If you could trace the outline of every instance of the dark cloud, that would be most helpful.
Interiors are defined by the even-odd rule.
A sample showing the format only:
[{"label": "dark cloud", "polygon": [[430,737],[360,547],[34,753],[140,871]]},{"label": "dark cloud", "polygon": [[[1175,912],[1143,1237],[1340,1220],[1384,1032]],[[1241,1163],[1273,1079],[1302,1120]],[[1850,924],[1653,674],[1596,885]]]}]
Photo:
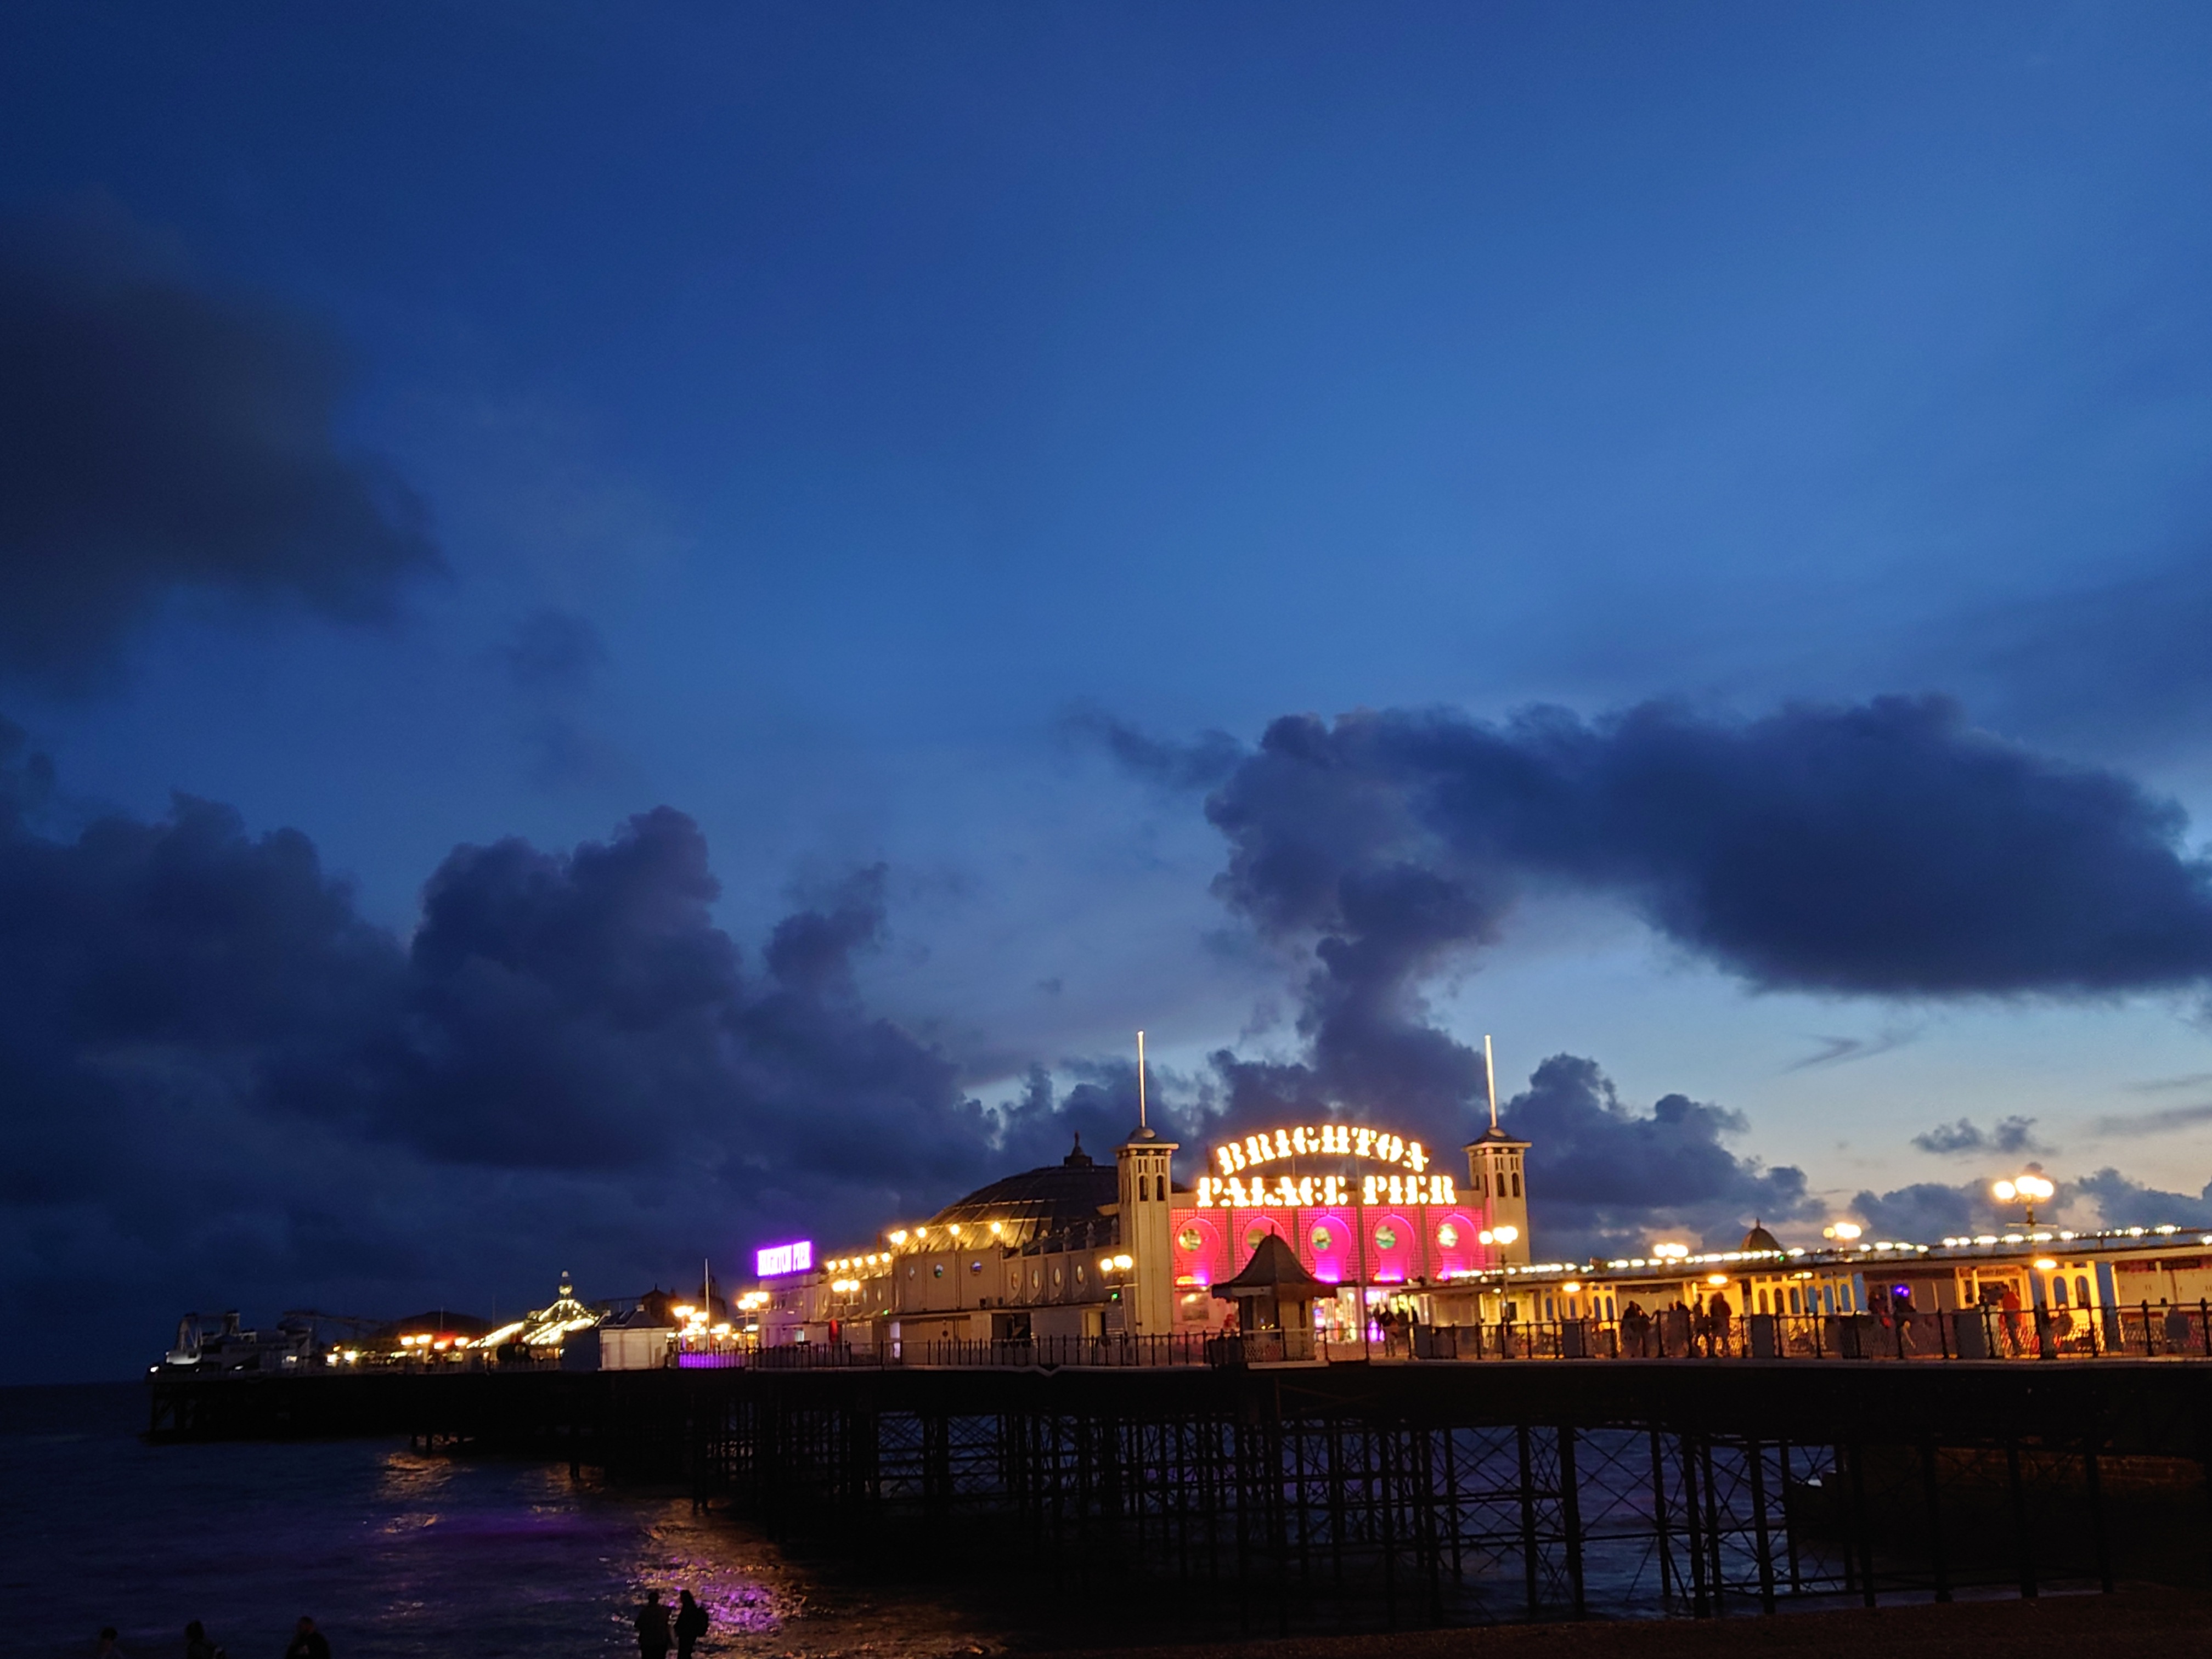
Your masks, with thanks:
[{"label": "dark cloud", "polygon": [[2094,1203],[2103,1224],[2112,1227],[2171,1225],[2212,1228],[2212,1182],[2194,1195],[2161,1191],[2122,1176],[2117,1170],[2106,1166],[2076,1183],[2070,1188]]},{"label": "dark cloud", "polygon": [[1228,733],[1212,730],[1187,743],[1148,733],[1093,706],[1079,705],[1063,714],[1059,723],[1061,736],[1071,742],[1102,749],[1126,770],[1152,783],[1174,790],[1202,791],[1214,787],[1227,778],[1247,753],[1243,744]]},{"label": "dark cloud", "polygon": [[170,594],[188,591],[299,601],[332,618],[368,622],[389,617],[404,580],[440,565],[422,501],[381,463],[343,451],[333,428],[349,380],[344,355],[324,330],[262,301],[210,293],[178,280],[129,237],[20,222],[0,232],[0,672],[62,690],[82,690],[112,671],[127,632]]},{"label": "dark cloud", "polygon": [[1888,1031],[1870,1038],[1840,1036],[1819,1036],[1813,1039],[1821,1046],[1813,1053],[1790,1063],[1783,1070],[1790,1072],[1823,1068],[1873,1058],[1893,1050],[1917,1039],[1917,1031]]},{"label": "dark cloud", "polygon": [[[1279,719],[1208,799],[1206,811],[1231,849],[1216,892],[1268,939],[1312,954],[1299,990],[1298,1051],[1285,1057],[1217,1056],[1230,1119],[1376,1107],[1424,1127],[1463,1124],[1484,1088],[1480,1055],[1437,1025],[1425,999],[1430,987],[1498,937],[1520,899],[1546,890],[1606,894],[1632,908],[1663,936],[1758,988],[1904,997],[2095,994],[2197,984],[2212,972],[2212,869],[2179,849],[2183,815],[2116,775],[2051,762],[1972,730],[1943,699],[1888,698],[1856,708],[1796,707],[1756,722],[1726,721],[1655,703],[1595,723],[1547,708],[1495,726],[1438,709]],[[1150,776],[1176,763],[1132,742],[1131,763]],[[1829,1064],[1874,1047],[1850,1040],[1813,1057]]]},{"label": "dark cloud", "polygon": [[2195,1127],[2212,1121],[2212,1103],[2201,1103],[2142,1113],[2107,1115],[2094,1121],[2092,1133],[2100,1136],[2134,1138]]},{"label": "dark cloud", "polygon": [[2183,813],[2115,774],[2048,760],[1972,729],[1948,700],[1898,697],[1853,707],[1797,707],[1751,723],[1716,720],[1655,703],[1592,724],[1559,710],[1538,710],[1498,726],[1439,710],[1280,720],[1208,805],[1231,850],[1219,890],[1233,906],[1277,935],[1317,936],[1329,995],[1372,994],[1493,938],[1518,897],[1544,887],[1611,895],[1632,907],[1668,939],[1759,988],[1891,996],[2093,995],[2199,984],[2212,973],[2212,866],[2182,851]]},{"label": "dark cloud", "polygon": [[1075,1125],[1108,1148],[1134,1121],[1128,1080],[1103,1069],[1059,1102],[1024,1100],[1004,1123],[967,1094],[945,1057],[865,1006],[854,964],[885,938],[882,871],[863,871],[775,924],[755,967],[711,915],[720,889],[696,825],[667,807],[635,817],[608,840],[552,853],[516,840],[455,848],[424,885],[420,925],[405,941],[367,921],[301,834],[252,834],[229,808],[180,797],[157,823],[106,815],[64,835],[39,827],[51,780],[9,726],[0,738],[0,1314],[21,1327],[91,1297],[112,1311],[112,1348],[76,1348],[68,1363],[113,1369],[142,1358],[183,1307],[235,1303],[472,1306],[532,1294],[569,1267],[604,1293],[631,1291],[711,1252],[726,1264],[768,1232],[870,1235],[885,1218],[926,1212],[1009,1167],[1062,1155]]},{"label": "dark cloud", "polygon": [[1532,1145],[1528,1155],[1533,1231],[1540,1254],[1557,1260],[1644,1249],[1657,1232],[1687,1231],[1714,1248],[1734,1248],[1753,1220],[1783,1223],[1815,1214],[1802,1171],[1787,1165],[1771,1169],[1731,1152],[1722,1142],[1749,1127],[1741,1114],[1673,1093],[1657,1100],[1646,1113],[1632,1110],[1620,1101],[1613,1085],[1594,1060],[1561,1054],[1546,1060],[1533,1073],[1528,1087],[1501,1109],[1504,1127]]},{"label": "dark cloud", "polygon": [[2032,1133],[2034,1118],[2015,1115],[1997,1120],[1987,1132],[1964,1117],[1912,1137],[1911,1144],[1922,1151],[1940,1155],[1975,1154],[2010,1155],[2047,1152],[2050,1149],[2036,1141]]},{"label": "dark cloud", "polygon": [[1954,1186],[1932,1182],[1914,1183],[1881,1194],[1865,1189],[1856,1194],[1850,1206],[1879,1237],[1912,1243],[1932,1243],[1943,1237],[1972,1234],[1978,1231],[1977,1218],[1985,1215],[1989,1201],[1985,1188],[1971,1182]]},{"label": "dark cloud", "polygon": [[602,635],[588,617],[564,610],[546,606],[525,617],[495,654],[515,700],[520,734],[530,780],[543,788],[557,789],[634,781],[634,769],[617,746],[601,732],[590,717],[589,698],[611,659]]},{"label": "dark cloud", "polygon": [[532,693],[583,691],[609,660],[604,639],[589,619],[571,611],[549,607],[534,611],[521,621],[499,654],[511,681],[520,690]]}]

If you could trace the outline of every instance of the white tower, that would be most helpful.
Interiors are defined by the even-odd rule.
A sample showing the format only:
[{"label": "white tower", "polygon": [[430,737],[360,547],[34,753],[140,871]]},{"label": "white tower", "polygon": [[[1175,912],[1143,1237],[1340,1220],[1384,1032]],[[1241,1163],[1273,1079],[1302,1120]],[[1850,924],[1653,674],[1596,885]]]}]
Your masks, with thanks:
[{"label": "white tower", "polygon": [[1136,1334],[1163,1335],[1172,1334],[1175,1308],[1170,1164],[1179,1144],[1160,1139],[1146,1122],[1142,1032],[1139,1033],[1139,1124],[1127,1142],[1116,1148],[1121,1249],[1131,1256],[1133,1265],[1122,1276],[1126,1328]]},{"label": "white tower", "polygon": [[1485,1055],[1490,1123],[1485,1133],[1466,1146],[1472,1194],[1484,1213],[1483,1231],[1492,1235],[1498,1261],[1508,1265],[1526,1265],[1533,1261],[1525,1185],[1524,1158],[1531,1143],[1513,1139],[1499,1127],[1492,1039],[1485,1035]]}]

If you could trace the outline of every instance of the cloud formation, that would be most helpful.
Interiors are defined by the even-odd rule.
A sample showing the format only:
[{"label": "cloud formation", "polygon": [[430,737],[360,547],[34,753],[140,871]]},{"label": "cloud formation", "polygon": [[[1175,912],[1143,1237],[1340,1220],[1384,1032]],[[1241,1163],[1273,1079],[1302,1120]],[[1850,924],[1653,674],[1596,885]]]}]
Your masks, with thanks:
[{"label": "cloud formation", "polygon": [[2198,1127],[2212,1121],[2212,1101],[2142,1113],[2106,1115],[2093,1121],[2093,1133],[2100,1136],[2130,1138],[2156,1134]]},{"label": "cloud formation", "polygon": [[343,450],[334,427],[350,380],[344,354],[325,330],[263,301],[211,293],[177,279],[139,243],[124,236],[37,222],[0,228],[0,674],[78,692],[112,672],[128,632],[169,596],[185,590],[298,603],[349,623],[388,618],[406,579],[440,566],[422,501],[382,463]]},{"label": "cloud formation", "polygon": [[[1464,1124],[1485,1088],[1480,1056],[1431,1018],[1429,988],[1499,939],[1522,899],[1543,891],[1601,895],[1630,908],[1668,941],[1755,988],[1906,1000],[2017,996],[2088,997],[2202,985],[2212,974],[2212,865],[2183,849],[2184,814],[2116,774],[2051,760],[1975,730],[1948,699],[1889,697],[1856,706],[1794,706],[1758,720],[1725,720],[1654,702],[1596,721],[1542,708],[1497,725],[1440,708],[1280,718],[1250,752],[1220,737],[1188,746],[1153,738],[1093,711],[1072,722],[1139,775],[1164,787],[1212,787],[1205,810],[1229,846],[1216,894],[1263,937],[1305,957],[1292,1054],[1214,1056],[1229,1121],[1379,1108],[1425,1127]],[[1872,1042],[1832,1039],[1804,1064],[1832,1064],[1908,1040],[1895,1032]],[[1989,1143],[2002,1151],[2027,1144],[2001,1124]]]},{"label": "cloud formation", "polygon": [[419,927],[404,940],[366,920],[298,831],[252,834],[231,809],[181,796],[158,822],[107,814],[65,834],[53,830],[52,771],[0,727],[0,1316],[22,1322],[91,1297],[120,1313],[108,1367],[137,1359],[186,1305],[484,1306],[502,1284],[538,1286],[570,1267],[603,1293],[629,1292],[712,1251],[731,1267],[739,1249],[783,1229],[866,1237],[890,1218],[927,1212],[1039,1148],[1059,1157],[1077,1123],[1111,1145],[1134,1115],[1109,1076],[1000,1121],[964,1091],[950,1060],[865,1006],[853,966],[884,938],[883,872],[866,870],[775,924],[755,965],[711,917],[720,889],[697,826],[665,806],[629,819],[609,839],[551,852],[514,839],[455,848],[425,883]]},{"label": "cloud formation", "polygon": [[1444,710],[1280,719],[1207,805],[1231,852],[1219,889],[1230,903],[1272,933],[1321,937],[1323,970],[1346,991],[1406,978],[1496,937],[1517,898],[1546,887],[1617,897],[1676,945],[1757,988],[1905,998],[2087,996],[2197,985],[2212,975],[2212,865],[2183,849],[2184,814],[2118,775],[2045,758],[1971,728],[1956,704],[1938,697],[1889,697],[1850,707],[1798,706],[1752,722],[1723,721],[1655,702],[1595,723],[1547,708],[1494,726]]},{"label": "cloud formation", "polygon": [[1917,1243],[1930,1243],[1943,1237],[1977,1233],[1977,1218],[1985,1215],[1990,1200],[1984,1185],[1970,1182],[1954,1185],[1935,1182],[1914,1183],[1881,1194],[1863,1189],[1854,1195],[1850,1207],[1879,1237]]},{"label": "cloud formation", "polygon": [[1939,1155],[1983,1154],[2012,1155],[2049,1152],[2032,1134],[2034,1118],[2015,1115],[2000,1119],[1986,1132],[1964,1116],[1952,1123],[1942,1124],[1911,1138],[1911,1145],[1923,1152]]},{"label": "cloud formation", "polygon": [[1545,1257],[1559,1259],[1644,1250],[1656,1232],[1687,1231],[1710,1248],[1734,1249],[1751,1222],[1784,1223],[1817,1213],[1802,1171],[1790,1166],[1769,1167],[1731,1152],[1722,1142],[1749,1127],[1742,1114],[1674,1093],[1661,1097],[1646,1113],[1629,1109],[1595,1061],[1564,1054],[1546,1060],[1500,1114],[1504,1127],[1532,1143],[1528,1155],[1533,1231]]},{"label": "cloud formation", "polygon": [[2113,1168],[2106,1167],[2073,1185],[2072,1188],[2095,1204],[2103,1224],[2112,1228],[2168,1224],[2212,1228],[2212,1182],[2194,1194],[2164,1192],[2124,1176]]},{"label": "cloud formation", "polygon": [[1148,732],[1096,707],[1084,703],[1064,712],[1058,724],[1060,735],[1072,743],[1101,749],[1131,775],[1171,790],[1206,790],[1227,779],[1246,752],[1244,746],[1230,734],[1217,730],[1202,732],[1194,741],[1181,742]]}]

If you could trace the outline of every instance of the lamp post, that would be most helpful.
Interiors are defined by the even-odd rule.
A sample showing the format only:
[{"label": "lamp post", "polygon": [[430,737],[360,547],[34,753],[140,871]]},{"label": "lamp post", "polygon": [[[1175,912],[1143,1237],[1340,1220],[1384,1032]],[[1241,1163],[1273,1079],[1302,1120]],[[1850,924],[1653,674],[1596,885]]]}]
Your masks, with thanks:
[{"label": "lamp post", "polygon": [[2055,1196],[2056,1186],[2040,1176],[2030,1173],[1994,1182],[1990,1189],[1993,1197],[2001,1204],[2020,1203],[2024,1206],[2026,1224],[2032,1228],[2035,1224],[2034,1206],[2038,1201],[2045,1201]]}]

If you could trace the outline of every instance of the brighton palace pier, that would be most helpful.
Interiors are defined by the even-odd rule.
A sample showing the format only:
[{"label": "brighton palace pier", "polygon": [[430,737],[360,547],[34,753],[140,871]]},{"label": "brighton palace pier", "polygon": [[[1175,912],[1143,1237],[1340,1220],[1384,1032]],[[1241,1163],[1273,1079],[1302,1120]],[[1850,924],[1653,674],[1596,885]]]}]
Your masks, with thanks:
[{"label": "brighton palace pier", "polygon": [[996,1181],[927,1218],[890,1226],[864,1246],[823,1249],[808,1241],[761,1251],[754,1340],[765,1349],[801,1345],[907,1363],[1084,1363],[1113,1349],[1122,1364],[1411,1358],[1765,1356],[2003,1358],[2212,1352],[2203,1303],[2212,1293],[2212,1235],[2167,1227],[2083,1233],[2021,1224],[1991,1233],[1928,1242],[1864,1241],[1846,1224],[1824,1249],[1790,1249],[1755,1222],[1736,1249],[1717,1252],[1656,1240],[1643,1256],[1571,1264],[1534,1260],[1525,1164],[1529,1146],[1492,1124],[1450,1160],[1412,1137],[1362,1124],[1301,1124],[1227,1139],[1208,1148],[1204,1173],[1179,1186],[1170,1170],[1178,1146],[1140,1127],[1101,1164],[1078,1145],[1062,1162]]},{"label": "brighton palace pier", "polygon": [[1991,1192],[2022,1200],[2017,1228],[1926,1243],[1837,1237],[1818,1250],[1788,1249],[1756,1224],[1733,1251],[1654,1240],[1641,1257],[1569,1265],[1532,1259],[1525,1144],[1492,1126],[1449,1158],[1407,1135],[1361,1124],[1300,1124],[1221,1141],[1184,1188],[1142,1121],[1106,1163],[1073,1151],[850,1247],[794,1239],[761,1249],[757,1285],[726,1304],[706,1274],[696,1302],[657,1291],[629,1307],[576,1297],[472,1341],[433,1330],[249,1370],[230,1364],[228,1336],[152,1370],[149,1430],[155,1440],[407,1432],[420,1446],[565,1458],[573,1471],[688,1484],[695,1498],[884,1569],[1031,1587],[1045,1619],[1257,1632],[1640,1612],[1713,1613],[1801,1601],[2110,1587],[2124,1577],[2195,1583],[2212,1549],[2203,1501],[2212,1466],[2212,1236],[2167,1228],[2083,1234],[2036,1226],[2037,1176]]}]

